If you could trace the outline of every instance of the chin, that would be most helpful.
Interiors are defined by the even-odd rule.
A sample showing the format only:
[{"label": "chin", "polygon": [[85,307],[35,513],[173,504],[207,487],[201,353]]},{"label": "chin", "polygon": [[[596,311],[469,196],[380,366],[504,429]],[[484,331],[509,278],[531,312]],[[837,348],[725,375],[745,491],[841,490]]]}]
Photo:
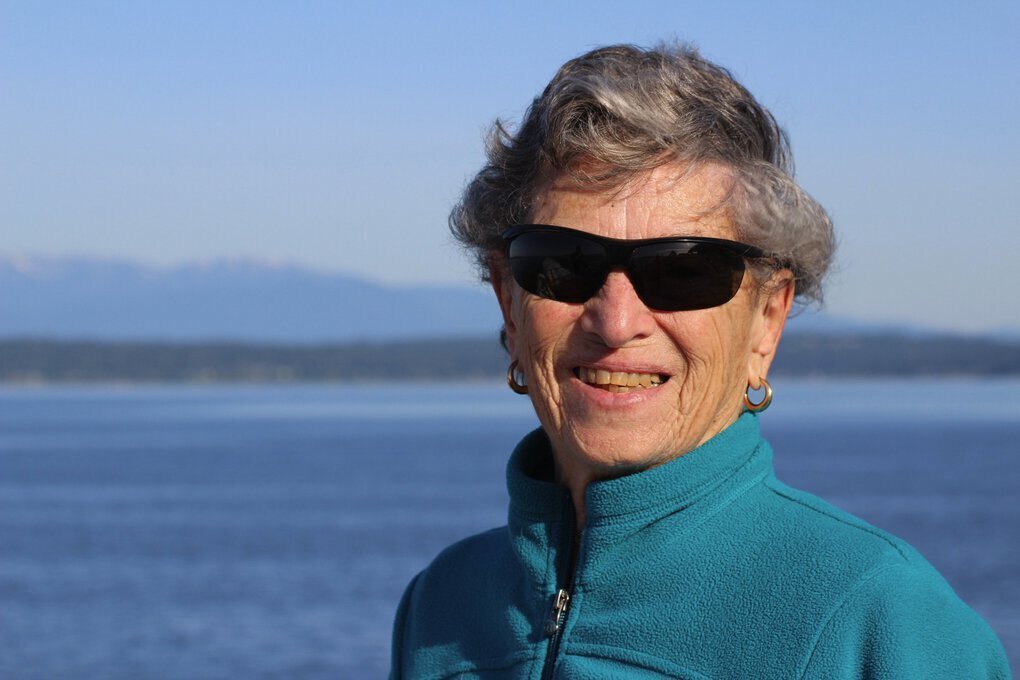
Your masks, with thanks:
[{"label": "chin", "polygon": [[606,478],[617,477],[661,465],[676,456],[675,452],[663,451],[651,442],[646,442],[634,437],[634,428],[614,429],[607,431],[589,431],[584,428],[569,428],[571,435],[568,440],[574,458],[595,473],[595,478]]}]

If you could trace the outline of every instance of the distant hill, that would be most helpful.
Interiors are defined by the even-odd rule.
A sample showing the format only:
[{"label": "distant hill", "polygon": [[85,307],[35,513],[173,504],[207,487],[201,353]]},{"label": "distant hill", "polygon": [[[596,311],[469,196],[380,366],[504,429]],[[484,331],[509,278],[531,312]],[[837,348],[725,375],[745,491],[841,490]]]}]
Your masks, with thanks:
[{"label": "distant hill", "polygon": [[[214,340],[280,344],[328,343],[490,335],[501,325],[500,315],[491,292],[482,286],[385,286],[354,277],[252,261],[229,261],[165,268],[113,260],[0,257],[0,338],[28,337],[114,341],[189,342]],[[810,312],[791,319],[790,332],[935,335],[931,330],[882,326]]]},{"label": "distant hill", "polygon": [[479,335],[499,329],[500,315],[492,294],[481,287],[389,287],[348,276],[314,272],[292,266],[278,266],[253,262],[223,262],[167,268],[148,267],[126,262],[82,259],[0,258],[0,337],[30,336],[68,339],[188,341],[222,339],[279,343],[304,343]]},{"label": "distant hill", "polygon": [[[296,267],[239,261],[161,269],[114,261],[0,258],[0,381],[204,381],[501,378],[507,360],[496,339],[501,320],[493,295],[482,287],[387,287],[344,275],[317,273]],[[791,320],[775,364],[776,372],[794,375],[1020,375],[1020,339],[958,337],[921,329],[880,327],[809,312]]]}]

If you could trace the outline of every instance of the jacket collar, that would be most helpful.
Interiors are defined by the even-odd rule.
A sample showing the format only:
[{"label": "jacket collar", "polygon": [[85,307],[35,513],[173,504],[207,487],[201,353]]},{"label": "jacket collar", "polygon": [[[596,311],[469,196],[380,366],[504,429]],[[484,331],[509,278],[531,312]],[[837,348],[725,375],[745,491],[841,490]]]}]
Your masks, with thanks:
[{"label": "jacket collar", "polygon": [[[733,424],[699,447],[663,465],[621,477],[592,483],[586,491],[586,523],[591,526],[667,508],[674,512],[692,505],[741,468],[759,448],[763,464],[770,464],[770,453],[767,446],[761,446],[759,424],[756,414],[745,412]],[[564,487],[552,480],[553,463],[551,445],[544,431],[538,429],[527,435],[515,449],[508,464],[507,475],[511,520],[557,519],[564,510],[572,512],[569,495]]]},{"label": "jacket collar", "polygon": [[573,505],[566,487],[553,481],[553,452],[548,436],[541,428],[526,435],[514,451],[507,468],[507,486],[510,493],[509,532],[514,555],[530,581],[542,592],[552,592],[570,582],[579,589],[596,587],[619,548],[650,526],[669,516],[673,530],[691,530],[742,489],[771,473],[771,451],[760,435],[757,415],[747,413],[696,449],[665,464],[625,476],[592,483],[585,492],[585,518],[576,552]]},{"label": "jacket collar", "polygon": [[508,464],[507,481],[510,500],[509,535],[517,561],[542,592],[553,592],[570,578],[578,588],[594,587],[616,550],[647,527],[668,516],[690,529],[736,492],[771,472],[771,451],[760,435],[757,416],[746,412],[730,426],[699,447],[663,465],[614,479],[591,483],[586,492],[586,521],[576,561],[576,572],[570,575],[571,547],[575,543],[574,510],[567,488],[553,481],[552,448],[546,435],[540,428],[527,435],[515,449]]}]

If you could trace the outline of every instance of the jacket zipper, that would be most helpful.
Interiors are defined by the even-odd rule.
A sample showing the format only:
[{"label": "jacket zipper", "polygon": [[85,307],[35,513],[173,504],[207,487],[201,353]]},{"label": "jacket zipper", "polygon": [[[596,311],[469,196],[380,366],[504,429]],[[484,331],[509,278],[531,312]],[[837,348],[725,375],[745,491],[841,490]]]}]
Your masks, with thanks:
[{"label": "jacket zipper", "polygon": [[552,680],[561,640],[571,600],[571,588],[573,584],[575,565],[580,543],[580,535],[572,541],[566,576],[563,582],[569,585],[565,588],[559,588],[553,598],[552,607],[543,632],[550,638],[542,675],[542,680]]},{"label": "jacket zipper", "polygon": [[545,634],[550,637],[548,649],[542,676],[543,680],[548,680],[552,679],[560,642],[570,601],[570,593],[565,589],[560,588],[554,598],[553,606],[545,626]]}]

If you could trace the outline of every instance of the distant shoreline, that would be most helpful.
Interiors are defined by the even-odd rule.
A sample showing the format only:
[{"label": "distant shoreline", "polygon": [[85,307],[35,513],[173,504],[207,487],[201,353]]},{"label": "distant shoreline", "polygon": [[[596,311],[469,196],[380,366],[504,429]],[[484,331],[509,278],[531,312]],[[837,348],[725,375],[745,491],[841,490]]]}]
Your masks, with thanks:
[{"label": "distant shoreline", "polygon": [[[299,345],[244,342],[186,342],[63,340],[47,338],[0,339],[0,384],[27,385],[110,383],[141,384],[213,384],[224,383],[255,384],[471,381],[502,380],[508,358],[494,337],[481,337]],[[772,370],[775,375],[806,378],[857,377],[971,377],[978,378],[1020,376],[1020,343],[958,336],[918,336],[890,334],[815,333],[802,331],[785,335]]]},{"label": "distant shoreline", "polygon": [[[194,381],[118,381],[114,380],[27,382],[0,381],[0,395],[11,396],[19,394],[84,391],[111,392],[181,391],[258,390],[277,388],[298,390],[320,388],[324,389],[357,388],[379,389],[391,387],[396,389],[414,387],[430,388],[441,387],[471,387],[505,389],[505,382],[497,379],[449,379],[391,380],[358,380],[354,381],[336,380],[279,382],[239,381],[200,382]],[[886,383],[899,385],[914,384],[918,385],[973,384],[993,385],[1000,384],[1015,385],[1020,389],[1020,375],[993,376],[967,375],[938,376],[934,375],[902,376],[804,376],[776,375],[772,381],[773,387],[797,385],[821,385],[842,386]]]}]

